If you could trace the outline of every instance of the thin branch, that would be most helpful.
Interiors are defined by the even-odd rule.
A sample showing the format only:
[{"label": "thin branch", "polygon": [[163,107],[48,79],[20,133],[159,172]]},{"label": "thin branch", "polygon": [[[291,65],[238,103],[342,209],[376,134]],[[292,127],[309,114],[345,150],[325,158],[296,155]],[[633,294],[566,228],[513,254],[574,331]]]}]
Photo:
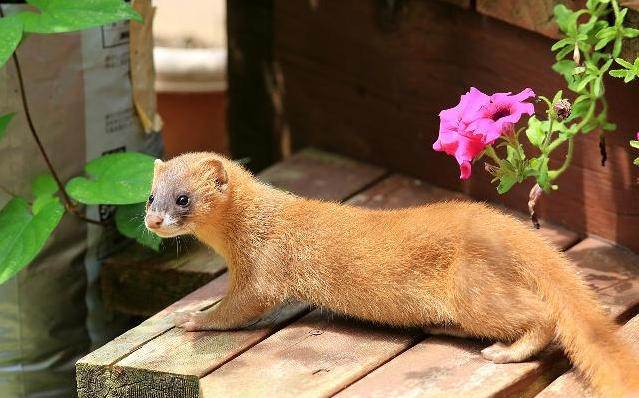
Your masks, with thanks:
[{"label": "thin branch", "polygon": [[59,189],[62,194],[67,211],[73,214],[82,220],[93,224],[104,225],[101,221],[90,219],[81,213],[77,208],[77,204],[73,202],[73,201],[66,190],[53,166],[49,157],[36,131],[30,112],[26,96],[26,94],[20,64],[15,50],[12,55],[15,65],[20,89],[21,93],[20,97],[22,101],[23,107],[29,127],[31,133],[45,162]]}]

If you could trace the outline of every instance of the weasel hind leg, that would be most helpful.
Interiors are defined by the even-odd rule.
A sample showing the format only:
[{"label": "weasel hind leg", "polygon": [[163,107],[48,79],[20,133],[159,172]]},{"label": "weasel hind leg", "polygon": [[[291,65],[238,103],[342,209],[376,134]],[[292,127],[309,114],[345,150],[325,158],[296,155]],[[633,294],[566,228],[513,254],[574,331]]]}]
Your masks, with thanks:
[{"label": "weasel hind leg", "polygon": [[481,353],[484,358],[495,363],[502,363],[521,362],[526,360],[542,351],[554,338],[554,332],[552,328],[546,327],[539,327],[528,331],[510,345],[505,345],[504,343],[498,342],[482,350]]}]

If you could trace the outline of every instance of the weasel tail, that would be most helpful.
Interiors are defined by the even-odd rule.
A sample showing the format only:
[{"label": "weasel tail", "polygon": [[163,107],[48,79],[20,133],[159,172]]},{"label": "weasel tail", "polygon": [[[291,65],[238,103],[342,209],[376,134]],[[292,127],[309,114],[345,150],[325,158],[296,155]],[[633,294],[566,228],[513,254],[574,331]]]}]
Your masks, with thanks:
[{"label": "weasel tail", "polygon": [[532,282],[531,288],[536,290],[548,307],[551,320],[555,325],[556,337],[577,369],[582,372],[600,394],[605,397],[639,397],[639,363],[631,345],[618,332],[618,327],[609,318],[595,299],[593,293],[580,279],[569,262],[560,252],[549,253],[543,257],[546,261],[553,256],[556,263],[534,269],[529,268],[522,270],[529,275],[521,275]]}]

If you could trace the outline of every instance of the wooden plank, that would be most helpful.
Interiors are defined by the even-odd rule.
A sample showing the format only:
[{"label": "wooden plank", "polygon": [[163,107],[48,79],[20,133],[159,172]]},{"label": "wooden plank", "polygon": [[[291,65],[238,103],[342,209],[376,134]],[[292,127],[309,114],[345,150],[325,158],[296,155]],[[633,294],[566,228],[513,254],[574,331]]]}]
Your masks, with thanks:
[{"label": "wooden plank", "polygon": [[[457,199],[462,200],[472,200],[461,193],[440,188],[424,182],[418,179],[397,174],[392,174],[369,189],[354,196],[348,203],[367,207],[387,209],[412,206],[440,201]],[[546,239],[563,251],[575,243],[580,239],[578,234],[560,226],[542,220],[542,227],[539,231]],[[499,209],[520,219],[526,223],[530,223],[526,215],[503,206],[493,205]]]},{"label": "wooden plank", "polygon": [[402,352],[422,336],[421,332],[401,330],[382,329],[373,325],[357,323],[352,320],[341,318],[329,318],[319,310],[315,310],[300,320],[271,336],[248,351],[200,380],[201,397],[260,397],[264,396],[283,397],[306,397],[329,396],[351,383],[378,366],[388,359]]},{"label": "wooden plank", "polygon": [[[542,398],[592,398],[596,397],[580,375],[576,371],[573,370],[561,376],[555,380],[539,394],[536,396]],[[621,328],[621,333],[632,342],[635,352],[639,357],[639,316],[636,316]]]},{"label": "wooden plank", "polygon": [[564,4],[569,8],[574,10],[585,7],[586,0],[477,0],[476,5],[477,11],[481,13],[501,20],[522,28],[536,32],[552,38],[557,39],[561,37],[558,27],[554,18],[553,7],[558,4]]},{"label": "wooden plank", "polygon": [[[624,20],[624,26],[635,28],[639,28],[639,0],[633,0],[633,2],[625,2],[627,3],[621,2],[622,7],[624,5],[629,8],[626,16]],[[624,43],[620,57],[629,61],[632,63],[637,58],[639,58],[639,36],[638,38],[624,39]]]},{"label": "wooden plank", "polygon": [[[226,290],[228,279],[225,273],[143,323],[78,361],[77,368],[78,391],[81,397],[92,397],[110,391],[117,391],[117,396],[154,397],[193,396],[199,373],[191,368],[187,369],[195,373],[179,375],[166,371],[173,366],[187,372],[180,361],[188,356],[175,355],[180,349],[185,350],[192,346],[191,341],[199,336],[205,341],[215,340],[218,344],[205,344],[210,350],[218,350],[203,362],[194,361],[193,365],[206,365],[200,372],[205,373],[211,364],[206,361],[211,358],[218,358],[220,364],[241,352],[274,331],[283,323],[304,311],[304,307],[292,306],[274,314],[258,324],[255,330],[241,332],[233,337],[229,337],[230,333],[212,333],[194,334],[173,330],[174,312],[203,309],[212,305],[220,299]],[[383,169],[315,151],[310,149],[294,156],[288,161],[265,171],[263,178],[298,194],[319,197],[329,200],[340,200],[349,197],[385,174]],[[142,379],[136,366],[152,362],[158,371],[147,371]],[[173,356],[166,358],[178,361],[162,365],[162,354],[159,360],[151,360],[152,356],[165,351]],[[191,262],[179,263],[179,267],[190,271],[200,266]],[[199,254],[197,258],[205,263],[212,261]],[[324,181],[329,181],[331,186],[324,189]],[[288,170],[302,171],[294,174]],[[167,341],[178,343],[172,346]],[[173,338],[176,334],[183,339]]]},{"label": "wooden plank", "polygon": [[[213,279],[226,268],[223,259],[209,249],[198,244],[181,244],[187,248],[171,247],[159,256],[154,251],[135,245],[104,262],[101,275],[101,283],[104,301],[108,308],[132,315],[149,316],[157,312]],[[354,161],[344,157],[312,149],[305,149],[286,160],[264,170],[259,177],[275,186],[302,196],[336,201],[343,200],[384,175],[385,171],[379,167]]]},{"label": "wooden plank", "polygon": [[101,275],[101,285],[105,305],[110,309],[128,314],[142,316],[150,316],[212,280],[227,269],[223,259],[204,246],[194,242],[179,252],[177,248],[159,255],[155,251],[134,245],[125,251],[107,259],[103,264]]},{"label": "wooden plank", "polygon": [[226,291],[228,283],[228,277],[226,273],[148,319],[138,326],[128,331],[101,347],[82,358],[76,364],[76,374],[78,394],[80,398],[84,397],[89,398],[100,396],[106,396],[106,392],[117,389],[131,383],[127,380],[123,380],[112,370],[112,366],[121,359],[140,348],[146,343],[173,328],[176,312],[192,311],[204,308],[217,302]]},{"label": "wooden plank", "polygon": [[[482,358],[479,351],[488,346],[488,342],[466,340],[443,337],[427,339],[368,375],[339,394],[339,398],[369,396],[366,392],[376,390],[376,396],[412,396],[429,397],[452,396],[477,397],[508,396],[531,396],[540,391],[567,368],[567,363],[556,349],[547,349],[539,359],[531,362],[508,364],[495,364]],[[567,254],[578,263],[582,275],[597,292],[602,303],[616,317],[639,303],[639,256],[628,251],[589,237],[570,249]]]},{"label": "wooden plank", "polygon": [[[538,94],[549,96],[562,87],[566,93],[564,79],[551,70],[555,60],[550,48],[554,40],[438,1],[404,0],[405,10],[394,31],[382,31],[375,22],[376,2],[324,2],[316,9],[309,8],[309,2],[283,0],[275,2],[275,60],[281,67],[286,86],[285,109],[295,147],[312,145],[383,165],[392,170],[416,176],[440,186],[465,193],[477,199],[501,203],[525,212],[530,184],[522,184],[505,195],[499,195],[480,164],[475,165],[472,179],[460,182],[457,164],[450,156],[434,152],[431,147],[437,137],[440,109],[455,105],[471,85],[485,92],[519,91],[528,85]],[[627,143],[636,130],[635,110],[639,92],[613,78],[606,86],[611,120],[618,124],[618,131],[607,135],[609,162],[601,168],[596,133],[581,137],[576,143],[572,166],[558,180],[559,190],[544,198],[539,205],[542,218],[557,222],[577,230],[601,236],[639,251],[639,192],[635,187],[639,169],[633,165]],[[560,165],[564,155],[560,150],[553,153],[552,168]]]},{"label": "wooden plank", "polygon": [[277,187],[304,197],[334,201],[341,201],[368,185],[380,179],[386,173],[382,168],[368,164],[361,163],[342,156],[321,151],[311,148],[306,148],[286,160],[266,169],[259,174],[259,178]]},{"label": "wooden plank", "polygon": [[470,0],[441,0],[447,3],[449,3],[462,8],[465,9],[470,9],[472,5]]}]

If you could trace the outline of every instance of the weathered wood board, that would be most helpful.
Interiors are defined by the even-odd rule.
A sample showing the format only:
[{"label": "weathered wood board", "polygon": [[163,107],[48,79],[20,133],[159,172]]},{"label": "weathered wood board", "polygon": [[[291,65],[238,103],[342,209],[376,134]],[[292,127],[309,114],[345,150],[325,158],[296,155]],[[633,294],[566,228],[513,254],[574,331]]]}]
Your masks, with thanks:
[{"label": "weathered wood board", "polygon": [[[507,396],[533,396],[568,368],[568,364],[555,348],[546,350],[538,360],[523,363],[505,364],[495,364],[482,358],[479,352],[491,342],[441,337],[433,337],[425,340],[344,390],[339,397],[368,397],[370,391],[375,391],[378,397],[407,396],[434,397],[447,396],[480,397]],[[578,264],[580,273],[597,292],[601,301],[611,312],[614,317],[639,304],[639,256],[625,250],[589,237],[566,252]]]},{"label": "weathered wood board", "polygon": [[476,5],[477,11],[481,13],[501,20],[525,29],[534,31],[555,39],[560,38],[560,33],[557,25],[554,19],[553,10],[554,6],[558,4],[563,4],[570,9],[577,9],[585,7],[586,0],[477,0]]},{"label": "weathered wood board", "polygon": [[246,352],[205,377],[200,382],[202,397],[264,397],[307,397],[330,396],[403,351],[423,337],[422,333],[417,331],[382,329],[374,325],[358,323],[344,318],[332,319],[318,309],[276,333]]},{"label": "weathered wood board", "polygon": [[[108,308],[132,315],[149,316],[157,312],[213,279],[226,269],[224,261],[211,250],[195,242],[190,238],[181,238],[175,248],[159,256],[151,250],[142,248],[138,245],[133,245],[127,250],[105,261],[102,268],[101,283],[103,298]],[[383,176],[386,172],[378,167],[353,161],[344,157],[308,148],[291,157],[287,160],[268,168],[259,174],[259,178],[277,187],[302,196],[337,201],[345,199]]]}]

